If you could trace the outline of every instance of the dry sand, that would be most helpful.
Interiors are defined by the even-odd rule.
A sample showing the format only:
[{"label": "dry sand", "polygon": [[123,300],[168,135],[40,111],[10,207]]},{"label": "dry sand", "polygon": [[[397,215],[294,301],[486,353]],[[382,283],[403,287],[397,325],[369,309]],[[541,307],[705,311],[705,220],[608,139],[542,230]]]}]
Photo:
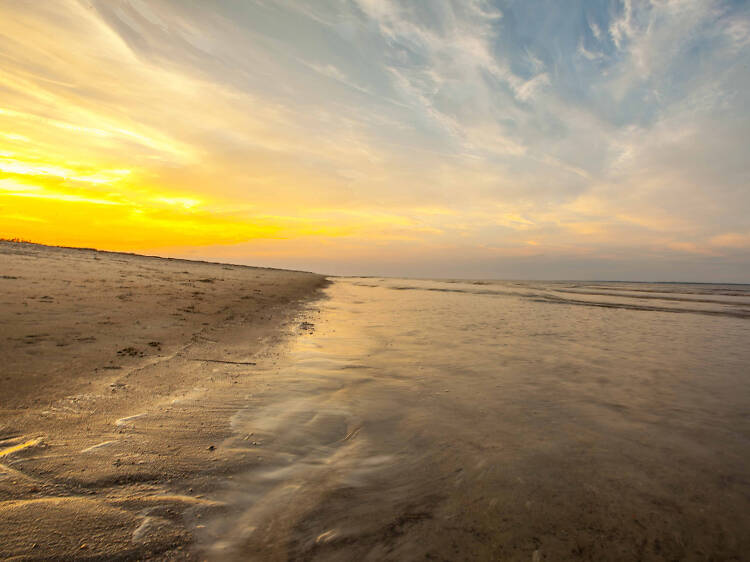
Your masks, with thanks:
[{"label": "dry sand", "polygon": [[230,417],[253,392],[269,383],[255,375],[253,363],[272,360],[296,324],[302,302],[315,296],[326,278],[315,274],[16,243],[0,242],[0,553],[0,559],[138,559],[142,558],[187,559],[197,557],[190,530],[200,526],[201,518],[216,515],[225,507],[204,497],[219,476],[226,478],[263,460],[254,454],[223,451],[221,444],[230,432]]}]

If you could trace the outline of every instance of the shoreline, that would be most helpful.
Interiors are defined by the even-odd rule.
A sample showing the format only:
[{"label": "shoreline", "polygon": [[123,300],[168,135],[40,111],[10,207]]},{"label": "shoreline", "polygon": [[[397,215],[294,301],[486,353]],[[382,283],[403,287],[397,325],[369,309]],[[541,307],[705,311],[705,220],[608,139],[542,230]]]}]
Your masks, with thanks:
[{"label": "shoreline", "polygon": [[1,245],[3,305],[0,309],[0,397],[0,519],[0,558],[76,557],[193,559],[191,526],[204,515],[222,510],[222,505],[201,498],[223,475],[260,461],[252,455],[242,462],[222,454],[220,444],[231,431],[230,416],[262,382],[254,372],[254,364],[274,363],[291,335],[305,331],[293,322],[329,281],[318,274],[2,241]]},{"label": "shoreline", "polygon": [[47,244],[16,238],[0,238],[0,245],[24,247],[28,249],[41,248],[51,251],[55,251],[60,250],[64,251],[81,252],[113,256],[129,257],[151,259],[177,263],[215,265],[258,270],[264,270],[297,273],[302,273],[321,276],[326,278],[335,276],[321,274],[300,270],[241,264],[196,259],[162,256],[151,254],[141,254],[134,252],[129,252],[83,247],[79,247]]}]

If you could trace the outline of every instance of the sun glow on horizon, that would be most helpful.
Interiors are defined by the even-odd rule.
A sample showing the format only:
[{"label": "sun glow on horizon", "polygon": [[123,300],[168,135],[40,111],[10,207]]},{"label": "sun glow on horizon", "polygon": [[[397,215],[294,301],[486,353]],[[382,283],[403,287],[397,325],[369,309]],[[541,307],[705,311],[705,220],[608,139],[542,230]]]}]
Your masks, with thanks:
[{"label": "sun glow on horizon", "polygon": [[[440,1],[419,7],[393,0],[305,3],[188,4],[163,0],[151,3],[65,0],[0,6],[3,21],[0,114],[0,236],[53,244],[245,259],[262,256],[280,267],[301,264],[353,273],[386,270],[394,274],[444,270],[447,275],[509,275],[521,269],[557,278],[579,268],[657,276],[683,266],[687,275],[715,275],[750,279],[750,205],[742,146],[750,125],[744,103],[750,84],[750,9],[734,2],[662,3],[649,1],[573,3],[567,19],[532,2],[520,6],[500,0]],[[560,23],[553,38],[540,32],[546,20]],[[696,66],[689,49],[700,49],[707,63]]]}]

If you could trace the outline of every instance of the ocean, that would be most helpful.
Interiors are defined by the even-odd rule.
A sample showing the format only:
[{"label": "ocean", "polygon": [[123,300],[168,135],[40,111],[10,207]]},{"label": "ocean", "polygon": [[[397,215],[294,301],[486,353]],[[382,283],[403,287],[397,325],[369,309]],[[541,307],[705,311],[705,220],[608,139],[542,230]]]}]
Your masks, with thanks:
[{"label": "ocean", "polygon": [[229,513],[202,523],[197,533],[209,558],[361,560],[706,560],[743,559],[750,553],[750,324],[750,286],[666,283],[455,281],[360,278],[337,278],[294,325],[286,352],[258,373],[264,389],[246,398],[247,405],[232,419],[233,445],[259,455],[255,469],[229,477],[217,497],[231,506]]}]

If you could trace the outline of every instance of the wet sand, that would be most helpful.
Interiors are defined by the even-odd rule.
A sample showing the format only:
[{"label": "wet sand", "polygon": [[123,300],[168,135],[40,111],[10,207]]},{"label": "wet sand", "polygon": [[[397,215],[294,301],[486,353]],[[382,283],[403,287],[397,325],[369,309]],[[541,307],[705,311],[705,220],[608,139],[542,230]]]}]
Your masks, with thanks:
[{"label": "wet sand", "polygon": [[[315,330],[295,339],[284,357],[264,374],[272,384],[258,390],[232,418],[233,433],[223,445],[231,451],[244,451],[249,437],[263,462],[234,473],[207,497],[226,506],[221,514],[208,516],[195,534],[201,554],[213,560],[507,560],[525,562],[564,560],[614,561],[739,560],[748,559],[750,518],[750,391],[746,382],[750,360],[750,326],[743,311],[750,302],[750,287],[611,285],[599,289],[584,283],[484,283],[338,278],[325,290],[326,298],[316,302]],[[689,301],[699,289],[711,308],[706,310]],[[576,298],[563,301],[574,289]]]},{"label": "wet sand", "polygon": [[278,356],[280,344],[301,329],[294,321],[303,303],[316,295],[326,279],[315,274],[16,243],[0,241],[0,558],[184,559],[197,557],[190,544],[202,518],[219,513],[226,507],[204,495],[221,479],[261,461],[252,451],[229,458],[220,445],[230,432],[230,417],[240,401],[269,383],[254,373],[256,364],[272,364]]},{"label": "wet sand", "polygon": [[750,550],[750,388],[746,381],[750,362],[750,286],[336,279],[330,284],[317,275],[3,243],[0,394],[0,558],[38,559],[307,560],[744,560]]}]

